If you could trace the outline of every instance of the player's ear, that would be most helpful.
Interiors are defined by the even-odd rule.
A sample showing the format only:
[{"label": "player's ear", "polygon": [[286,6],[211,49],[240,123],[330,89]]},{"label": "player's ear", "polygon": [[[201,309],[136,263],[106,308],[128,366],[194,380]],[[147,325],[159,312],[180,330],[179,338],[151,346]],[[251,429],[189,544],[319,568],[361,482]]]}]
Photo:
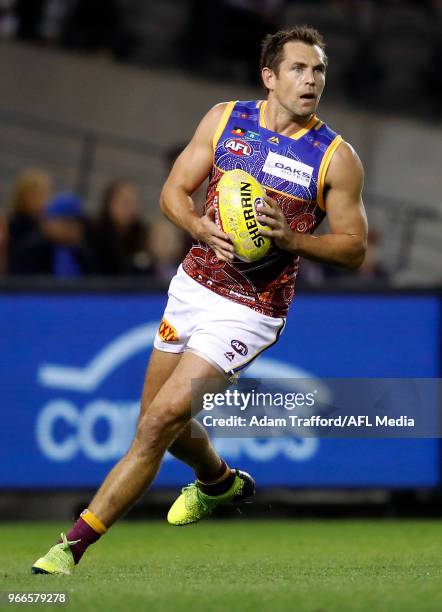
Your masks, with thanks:
[{"label": "player's ear", "polygon": [[274,88],[275,75],[273,71],[269,68],[268,67],[264,67],[261,72],[263,84],[267,90],[272,91]]}]

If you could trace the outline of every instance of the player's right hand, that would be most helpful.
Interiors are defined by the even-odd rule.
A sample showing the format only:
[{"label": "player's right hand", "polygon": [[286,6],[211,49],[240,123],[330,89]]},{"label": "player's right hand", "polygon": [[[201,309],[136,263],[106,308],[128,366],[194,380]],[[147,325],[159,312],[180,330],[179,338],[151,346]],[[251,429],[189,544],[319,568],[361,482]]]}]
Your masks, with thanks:
[{"label": "player's right hand", "polygon": [[219,229],[215,222],[215,211],[212,205],[207,211],[205,215],[200,218],[196,232],[196,238],[208,244],[214,251],[217,257],[222,261],[232,261],[234,258],[234,249],[229,237],[226,233]]}]

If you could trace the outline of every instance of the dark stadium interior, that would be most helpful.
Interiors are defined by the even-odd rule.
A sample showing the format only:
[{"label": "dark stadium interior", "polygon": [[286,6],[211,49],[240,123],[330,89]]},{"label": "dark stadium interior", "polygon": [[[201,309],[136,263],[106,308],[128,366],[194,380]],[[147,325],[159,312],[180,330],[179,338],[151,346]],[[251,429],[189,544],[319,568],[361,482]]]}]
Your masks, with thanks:
[{"label": "dark stadium interior", "polygon": [[[156,2],[133,0],[0,0],[0,48],[7,53],[6,93],[0,104],[0,136],[4,144],[0,153],[0,301],[4,300],[3,330],[22,324],[9,300],[28,299],[41,317],[42,331],[33,338],[36,344],[49,332],[54,335],[53,347],[41,363],[65,359],[55,340],[58,328],[77,330],[75,313],[59,317],[67,299],[90,301],[91,313],[100,299],[110,301],[108,318],[123,315],[137,298],[146,299],[149,320],[156,320],[159,300],[189,246],[189,238],[161,218],[157,205],[160,186],[196,123],[207,100],[214,104],[237,88],[263,97],[257,64],[263,35],[300,23],[313,24],[325,37],[329,61],[326,107],[344,133],[346,125],[364,147],[362,154],[367,176],[365,197],[370,225],[367,260],[359,271],[350,272],[304,260],[299,282],[300,291],[320,316],[341,312],[342,295],[375,314],[363,330],[367,337],[388,336],[391,329],[377,330],[377,317],[394,328],[395,297],[406,319],[399,336],[422,323],[424,331],[398,347],[401,357],[396,364],[385,352],[377,369],[373,364],[374,347],[364,358],[364,346],[355,349],[354,375],[384,377],[440,377],[442,370],[441,346],[442,228],[440,149],[442,130],[442,0],[163,0]],[[389,448],[384,447],[378,479],[361,483],[346,462],[338,485],[333,479],[335,467],[320,463],[330,487],[314,477],[310,485],[297,472],[286,486],[266,486],[244,515],[256,518],[355,517],[439,517],[441,497],[440,439],[414,450],[416,462],[423,457],[422,471],[431,461],[434,471],[420,485],[418,474],[395,481],[381,471],[391,456]],[[69,491],[59,484],[62,472],[53,488],[36,474],[34,486],[22,473],[15,484],[8,476],[0,481],[0,520],[73,517],[94,487],[80,481]],[[129,518],[160,518],[174,494],[169,481],[165,481],[132,511]],[[151,103],[142,122],[145,96],[170,82],[170,88],[163,93],[164,115]],[[325,324],[313,341],[339,342],[340,333],[349,333],[345,316],[328,337]],[[90,361],[106,344],[103,334],[86,349]],[[338,345],[336,362],[345,374],[352,364]],[[129,383],[128,373],[121,388],[135,397],[140,381]],[[337,376],[324,356],[318,375]],[[89,115],[88,97],[104,102],[94,116]],[[108,327],[112,339],[136,324]],[[98,317],[88,332],[78,336],[78,344],[90,342]],[[23,334],[34,328],[24,314],[28,327],[16,330],[24,353]],[[8,366],[6,358],[0,366],[11,397]],[[405,446],[398,449],[398,463],[407,471]],[[86,358],[77,347],[72,363],[79,367]],[[237,517],[237,509],[221,510],[219,518]],[[200,106],[193,106],[192,91],[202,92]],[[65,84],[78,69],[74,92]],[[50,222],[63,209],[63,227]],[[128,299],[122,310],[111,311],[113,303]],[[132,89],[145,81],[145,89],[138,97]],[[418,320],[422,301],[429,317]],[[152,136],[146,126],[154,114]],[[305,312],[305,325],[316,323]],[[53,111],[63,98],[68,104]],[[123,107],[121,122],[114,112]],[[287,345],[282,362],[289,361]],[[97,480],[101,464],[90,480]],[[35,427],[30,416],[25,425]],[[54,306],[44,310],[53,297]],[[21,358],[17,348],[13,361]]]},{"label": "dark stadium interior", "polygon": [[[306,262],[301,272],[300,283],[319,287],[330,280],[336,283],[430,283],[441,277],[433,260],[439,255],[440,203],[431,199],[431,188],[436,195],[438,189],[425,179],[430,194],[397,196],[394,188],[388,195],[376,186],[371,173],[380,162],[375,157],[376,142],[369,143],[377,129],[369,123],[378,116],[397,122],[416,118],[437,136],[442,105],[442,79],[438,63],[442,38],[442,6],[439,0],[414,1],[396,0],[313,0],[305,1],[271,0],[166,0],[160,2],[144,2],[140,0],[85,1],[81,0],[4,0],[0,5],[0,38],[4,44],[32,44],[36,50],[65,50],[97,67],[101,64],[130,65],[173,77],[179,74],[201,82],[214,83],[222,96],[224,85],[243,87],[259,92],[258,62],[260,43],[264,34],[295,23],[311,23],[320,30],[326,40],[329,59],[325,104],[341,113],[344,129],[346,108],[360,117],[352,121],[357,131],[363,129],[364,113],[368,113],[364,139],[366,171],[366,197],[371,225],[368,257],[359,274]],[[52,121],[51,113],[36,113],[31,102],[19,111],[6,102],[0,108],[0,122],[36,139],[32,148],[15,134],[9,160],[5,152],[0,160],[0,274],[44,274],[44,265],[33,258],[34,249],[39,248],[40,258],[46,241],[26,254],[34,263],[27,273],[26,262],[6,264],[17,240],[15,220],[8,237],[8,218],[12,216],[11,198],[14,187],[29,167],[52,173],[54,192],[77,191],[83,200],[85,229],[83,239],[92,255],[79,274],[109,274],[100,263],[103,259],[95,229],[100,200],[107,187],[116,178],[132,180],[139,191],[139,214],[155,221],[155,200],[147,191],[157,192],[160,178],[150,182],[132,166],[128,172],[108,169],[108,177],[96,166],[99,150],[113,148],[114,165],[118,169],[118,155],[155,155],[164,159],[163,174],[168,167],[170,154],[179,144],[159,146],[144,139],[136,139],[127,129],[118,140],[111,130],[99,130],[80,112],[73,120]],[[137,261],[129,266],[122,262],[115,274],[150,277],[163,274],[156,271],[147,235],[133,255]],[[55,151],[56,140],[77,140],[81,153],[79,160],[66,161],[63,173]],[[17,59],[17,70],[25,69],[26,59]],[[400,148],[400,136],[392,135]],[[55,143],[51,148],[43,145],[46,141]],[[77,125],[78,117],[86,128]]]},{"label": "dark stadium interior", "polygon": [[6,0],[0,8],[0,30],[5,37],[92,54],[107,54],[119,61],[158,68],[180,68],[207,78],[258,84],[257,61],[261,40],[266,33],[298,23],[313,23],[325,37],[331,64],[329,73],[330,85],[328,95],[360,106],[402,113],[424,113],[430,118],[440,118],[441,108],[442,83],[437,61],[440,54],[442,23],[442,7],[439,0],[312,0],[308,1],[282,0],[214,0],[209,3],[202,0],[164,0],[158,4],[139,0],[88,1],[84,0]]},{"label": "dark stadium interior", "polygon": [[[0,605],[32,603],[28,593],[61,592],[75,611],[232,612],[294,610],[305,612],[438,612],[442,609],[440,537],[442,493],[441,397],[442,363],[442,0],[0,0],[0,414]],[[111,523],[95,509],[79,539],[72,536],[95,492],[114,465],[127,455],[139,423],[140,402],[147,361],[163,325],[176,332],[163,315],[171,279],[193,239],[163,216],[159,204],[163,183],[207,110],[223,100],[251,100],[255,110],[267,94],[260,80],[259,55],[264,35],[303,24],[314,26],[325,39],[327,56],[326,85],[316,118],[308,117],[311,133],[318,117],[356,148],[365,169],[363,196],[369,227],[365,262],[354,271],[303,259],[287,324],[275,343],[267,344],[233,388],[281,389],[286,398],[310,390],[318,400],[314,408],[291,409],[290,416],[341,418],[344,401],[335,389],[347,389],[347,411],[369,421],[388,413],[389,427],[353,429],[326,426],[243,430],[211,429],[212,455],[221,463],[215,479],[204,479],[167,451],[152,486],[74,570],[74,576],[31,576],[45,550],[60,547],[74,569],[73,547],[95,542]],[[216,486],[215,497],[227,491],[234,504],[223,504],[196,526],[169,520],[168,510],[192,488],[196,497]],[[236,468],[252,474],[257,493],[239,506]],[[230,335],[225,359],[244,357],[249,339]],[[274,417],[274,404],[235,408],[238,415]],[[191,195],[198,213],[204,209],[207,180]],[[246,129],[227,123],[224,147]],[[199,419],[220,413],[203,405],[197,396]],[[197,327],[201,322],[194,309],[186,311],[187,321]],[[311,147],[327,147],[304,131]],[[301,162],[303,156],[291,141],[287,148]],[[315,234],[330,234],[327,217]],[[130,477],[112,501],[125,496]],[[254,110],[255,129],[266,127]],[[155,473],[149,460],[137,466]],[[58,539],[61,530],[75,543]],[[166,413],[174,402],[161,403]]]}]

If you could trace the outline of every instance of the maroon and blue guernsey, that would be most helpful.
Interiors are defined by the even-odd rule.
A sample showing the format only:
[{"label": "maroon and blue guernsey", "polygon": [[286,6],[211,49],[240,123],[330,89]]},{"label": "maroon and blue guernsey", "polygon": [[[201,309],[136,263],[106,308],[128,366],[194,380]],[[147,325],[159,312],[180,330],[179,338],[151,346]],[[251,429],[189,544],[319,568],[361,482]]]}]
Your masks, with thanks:
[{"label": "maroon and blue guernsey", "polygon": [[[235,169],[242,169],[256,178],[266,190],[268,195],[278,202],[292,230],[311,234],[319,225],[325,216],[324,183],[327,170],[332,156],[342,139],[314,115],[304,128],[287,137],[267,129],[265,122],[266,101],[228,102],[214,138],[214,162],[206,197],[205,210],[212,205],[217,193],[217,185],[224,172]],[[215,292],[229,299],[247,306],[263,314],[274,317],[285,317],[293,297],[295,282],[299,266],[299,258],[273,246],[260,261],[247,263],[236,258],[231,262],[221,262],[207,244],[197,241],[192,246],[183,263],[184,270],[195,280]]]}]

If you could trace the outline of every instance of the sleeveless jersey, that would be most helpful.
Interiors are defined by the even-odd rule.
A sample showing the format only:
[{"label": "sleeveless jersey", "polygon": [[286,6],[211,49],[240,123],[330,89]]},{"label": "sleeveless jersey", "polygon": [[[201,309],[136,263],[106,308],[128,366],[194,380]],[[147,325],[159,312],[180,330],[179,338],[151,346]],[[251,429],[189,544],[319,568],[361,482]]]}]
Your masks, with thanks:
[{"label": "sleeveless jersey", "polygon": [[[305,127],[291,136],[285,136],[267,129],[264,112],[267,101],[236,102],[227,104],[214,138],[214,162],[209,181],[204,212],[212,204],[217,195],[217,185],[225,170],[242,169],[256,178],[266,190],[268,195],[278,202],[291,229],[298,232],[311,233],[317,228],[325,216],[324,179],[332,156],[342,139],[314,115]],[[255,262],[244,262],[236,258],[231,262],[220,261],[208,245],[196,240],[182,263],[184,270],[195,280],[220,295],[272,317],[285,317],[293,297],[295,282],[299,267],[299,258],[273,245],[265,257]]]}]

